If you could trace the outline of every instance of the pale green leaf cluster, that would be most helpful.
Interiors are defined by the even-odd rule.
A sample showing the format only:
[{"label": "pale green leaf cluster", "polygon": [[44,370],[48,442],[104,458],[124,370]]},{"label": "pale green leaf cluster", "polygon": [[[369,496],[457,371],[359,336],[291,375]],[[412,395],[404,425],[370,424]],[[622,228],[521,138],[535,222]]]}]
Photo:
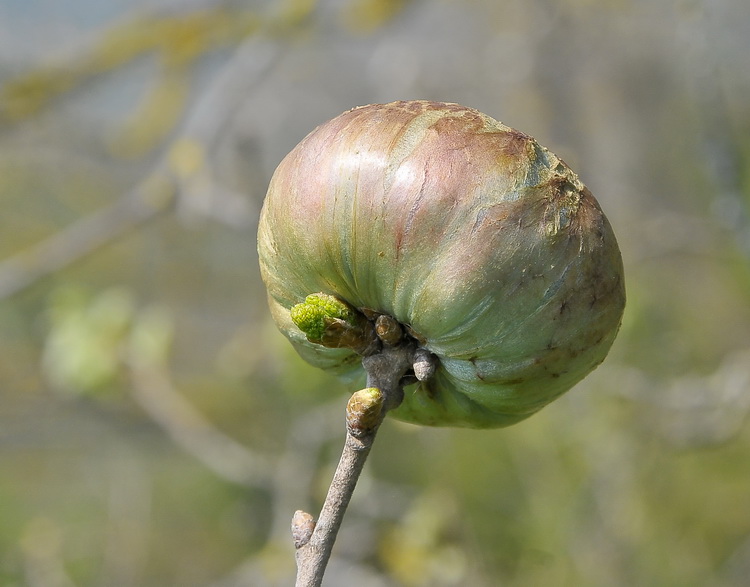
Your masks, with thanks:
[{"label": "pale green leaf cluster", "polygon": [[45,343],[42,359],[42,367],[45,378],[55,390],[71,395],[93,394],[115,387],[125,362],[159,363],[164,361],[171,347],[172,337],[172,319],[163,309],[151,306],[139,310],[130,290],[118,287],[110,288],[94,296],[80,288],[65,287],[56,291],[51,298],[48,312],[50,324],[50,331]]},{"label": "pale green leaf cluster", "polygon": [[355,320],[355,312],[351,307],[334,296],[321,293],[307,295],[305,301],[292,307],[290,311],[292,320],[299,329],[304,332],[310,341],[318,341],[322,339],[330,320],[339,319],[350,323]]}]

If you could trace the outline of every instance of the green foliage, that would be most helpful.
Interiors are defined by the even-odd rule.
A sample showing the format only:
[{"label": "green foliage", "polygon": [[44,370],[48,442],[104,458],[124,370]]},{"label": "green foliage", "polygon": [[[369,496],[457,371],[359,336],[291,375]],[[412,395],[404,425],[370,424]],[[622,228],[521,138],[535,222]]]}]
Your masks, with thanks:
[{"label": "green foliage", "polygon": [[112,384],[119,372],[120,362],[124,344],[134,312],[132,297],[126,289],[111,289],[100,294],[93,300],[88,299],[84,292],[75,287],[63,287],[55,292],[51,299],[49,312],[50,330],[44,349],[43,362],[44,373],[53,387],[71,394],[92,393]]},{"label": "green foliage", "polygon": [[169,315],[162,308],[150,307],[138,311],[131,291],[121,287],[112,288],[92,296],[79,287],[63,286],[52,293],[48,311],[50,329],[44,347],[42,362],[44,375],[53,388],[70,395],[95,394],[115,387],[126,361],[136,361],[143,363],[163,363],[171,346],[172,324]]}]

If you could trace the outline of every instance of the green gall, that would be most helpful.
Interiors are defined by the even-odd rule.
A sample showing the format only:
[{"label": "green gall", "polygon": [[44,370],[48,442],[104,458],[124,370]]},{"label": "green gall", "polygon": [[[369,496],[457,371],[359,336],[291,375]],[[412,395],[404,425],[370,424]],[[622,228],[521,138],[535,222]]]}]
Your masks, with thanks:
[{"label": "green gall", "polygon": [[[394,417],[418,424],[486,428],[507,426],[525,419],[570,389],[604,360],[618,332],[625,304],[625,284],[621,257],[615,235],[597,200],[567,164],[532,138],[480,112],[456,104],[424,101],[404,101],[353,108],[312,131],[280,163],[271,180],[259,222],[257,251],[274,321],[307,362],[348,377],[362,372],[361,358],[343,338],[360,340],[360,330],[342,327],[343,319],[315,331],[319,345],[301,335],[290,309],[311,292],[324,291],[360,312],[391,317],[428,353],[414,362],[414,381],[405,388],[403,403],[391,412]],[[380,326],[383,345],[397,339],[398,330]],[[331,336],[337,328],[347,336]]]}]

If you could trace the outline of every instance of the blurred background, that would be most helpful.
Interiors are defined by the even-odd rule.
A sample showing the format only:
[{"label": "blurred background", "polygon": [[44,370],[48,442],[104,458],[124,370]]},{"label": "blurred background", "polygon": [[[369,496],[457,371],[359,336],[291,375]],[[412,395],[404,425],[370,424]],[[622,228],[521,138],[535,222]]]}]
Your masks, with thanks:
[{"label": "blurred background", "polygon": [[744,0],[226,0],[0,0],[0,586],[291,586],[295,568],[288,526],[295,508],[317,513],[342,446],[346,385],[302,363],[270,322],[254,251],[257,217],[270,175],[281,158],[316,125],[356,105],[412,98],[462,102],[533,136],[570,164],[598,198],[618,235],[626,270],[628,305],[621,332],[606,362],[568,394],[519,426],[497,431],[430,429],[386,421],[348,513],[327,576],[327,585],[396,586],[746,586],[750,574],[750,4]]}]

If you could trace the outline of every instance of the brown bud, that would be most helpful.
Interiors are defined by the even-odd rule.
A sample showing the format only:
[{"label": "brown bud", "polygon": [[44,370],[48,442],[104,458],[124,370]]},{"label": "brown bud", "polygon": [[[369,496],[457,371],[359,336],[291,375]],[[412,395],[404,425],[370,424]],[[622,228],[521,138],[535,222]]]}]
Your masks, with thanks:
[{"label": "brown bud", "polygon": [[295,548],[298,549],[305,545],[310,539],[315,528],[316,523],[312,515],[301,510],[297,510],[293,516],[291,527],[292,536]]},{"label": "brown bud", "polygon": [[347,428],[350,433],[358,437],[375,431],[382,420],[382,413],[384,401],[384,396],[378,388],[370,387],[355,392],[351,397],[347,405],[346,414],[346,418]]},{"label": "brown bud", "polygon": [[375,330],[378,337],[386,344],[394,346],[403,338],[403,330],[398,322],[393,317],[386,315],[381,315],[377,317],[375,324]]}]

